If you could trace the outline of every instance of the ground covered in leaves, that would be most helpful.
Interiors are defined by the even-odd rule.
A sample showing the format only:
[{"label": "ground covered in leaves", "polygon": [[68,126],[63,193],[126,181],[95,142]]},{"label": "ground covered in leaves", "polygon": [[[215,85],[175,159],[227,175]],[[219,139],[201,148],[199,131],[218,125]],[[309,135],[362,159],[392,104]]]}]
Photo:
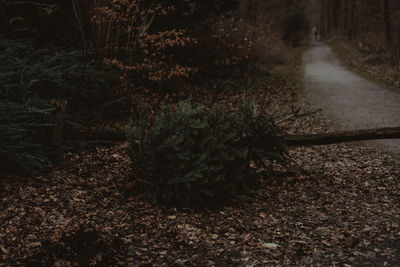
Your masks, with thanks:
[{"label": "ground covered in leaves", "polygon": [[[206,210],[176,209],[156,206],[149,203],[145,193],[134,181],[136,173],[130,166],[129,158],[126,153],[126,143],[102,144],[91,143],[83,150],[68,154],[64,166],[35,179],[3,180],[0,189],[0,265],[57,266],[119,265],[124,266],[176,265],[217,266],[245,265],[250,266],[281,265],[396,266],[400,257],[400,165],[388,155],[357,145],[334,145],[292,149],[289,154],[289,171],[279,166],[259,173],[263,183],[257,192],[239,198],[229,205]],[[300,113],[310,111],[301,99],[288,88],[280,90],[265,88],[268,92],[263,95],[271,112],[289,114],[300,109]],[[281,127],[293,134],[331,131],[329,122],[317,114],[300,117],[282,115]]]}]

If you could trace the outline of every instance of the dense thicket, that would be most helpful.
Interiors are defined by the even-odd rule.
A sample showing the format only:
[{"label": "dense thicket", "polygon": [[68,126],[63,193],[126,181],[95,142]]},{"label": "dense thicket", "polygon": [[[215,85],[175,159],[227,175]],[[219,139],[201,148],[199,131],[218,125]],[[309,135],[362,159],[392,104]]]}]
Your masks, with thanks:
[{"label": "dense thicket", "polygon": [[15,41],[0,39],[0,165],[2,170],[19,174],[38,173],[50,165],[53,151],[51,150],[49,133],[52,126],[49,122],[50,103],[52,98],[60,98],[65,99],[70,103],[67,115],[70,122],[77,123],[95,116],[98,103],[103,102],[108,93],[106,80],[103,73],[88,64],[78,56],[76,51],[68,52],[59,51],[57,52],[46,49],[35,49],[29,42]]},{"label": "dense thicket", "polygon": [[[190,77],[198,83],[207,80],[234,74],[239,80],[249,66],[260,61],[273,61],[277,51],[283,45],[278,42],[284,38],[289,44],[298,45],[307,33],[308,22],[304,12],[306,6],[303,1],[286,0],[282,1],[239,0],[235,1],[220,0],[216,1],[181,0],[175,1],[124,0],[110,1],[63,1],[53,0],[31,1],[14,1],[2,0],[3,19],[1,21],[1,31],[18,38],[28,36],[34,39],[36,44],[42,46],[46,43],[59,46],[80,48],[84,54],[88,54],[120,74],[124,89],[155,88],[159,91],[179,87],[184,87]],[[121,90],[115,93],[121,94]]]},{"label": "dense thicket", "polygon": [[33,103],[29,102],[22,104],[4,101],[0,101],[0,164],[1,170],[0,175],[4,175],[4,172],[16,174],[35,174],[52,165],[50,159],[52,152],[49,143],[49,137],[47,129],[49,128],[49,109],[45,107],[46,103]]},{"label": "dense thicket", "polygon": [[[201,91],[223,91],[241,89],[246,90],[250,85],[249,73],[261,65],[267,72],[269,67],[285,61],[285,51],[288,45],[298,45],[307,35],[308,22],[303,1],[291,0],[280,1],[242,0],[233,1],[223,0],[208,1],[193,0],[159,1],[142,0],[64,1],[55,0],[23,1],[1,0],[0,5],[0,71],[0,103],[9,117],[3,121],[2,134],[11,138],[11,132],[24,131],[33,135],[16,135],[15,140],[30,140],[32,145],[47,145],[45,140],[35,138],[42,136],[42,128],[49,128],[45,120],[31,125],[32,117],[38,115],[29,111],[46,109],[52,98],[62,98],[68,101],[68,115],[71,120],[82,122],[82,117],[101,118],[98,113],[118,115],[118,119],[124,119],[123,115],[134,113],[134,104],[140,102],[159,103],[159,99],[167,94],[176,96],[175,102]],[[34,155],[24,142],[0,140],[3,147],[2,158],[6,157],[7,150],[15,161],[1,161],[7,165],[20,159],[11,155],[25,151],[28,158]],[[118,82],[109,87],[109,78],[105,73],[118,77]],[[46,149],[33,157],[37,159],[48,153]],[[4,146],[3,142],[20,144],[17,146]],[[45,162],[49,156],[43,156],[41,162]],[[155,111],[160,108],[155,104]]]},{"label": "dense thicket", "polygon": [[0,70],[1,74],[0,93],[0,100],[18,103],[25,103],[30,101],[30,99],[38,99],[42,101],[47,101],[48,105],[53,98],[61,98],[69,101],[69,112],[73,114],[76,120],[83,116],[87,118],[97,107],[98,103],[103,103],[108,94],[108,83],[106,78],[99,68],[88,64],[85,59],[80,57],[78,51],[63,52],[65,51],[52,51],[48,49],[35,49],[29,42],[17,41],[12,41],[5,39],[0,39]]}]

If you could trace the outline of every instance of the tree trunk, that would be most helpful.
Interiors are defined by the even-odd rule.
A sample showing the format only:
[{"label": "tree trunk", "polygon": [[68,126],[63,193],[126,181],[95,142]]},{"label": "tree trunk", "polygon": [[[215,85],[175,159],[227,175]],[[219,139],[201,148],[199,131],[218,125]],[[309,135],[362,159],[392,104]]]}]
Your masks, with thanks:
[{"label": "tree trunk", "polygon": [[349,40],[354,40],[356,39],[357,29],[356,12],[357,4],[357,0],[351,0],[350,15],[350,21],[348,37]]},{"label": "tree trunk", "polygon": [[338,35],[339,26],[339,22],[341,15],[341,1],[339,0],[334,0],[333,3],[332,19],[333,29],[335,37]]},{"label": "tree trunk", "polygon": [[378,139],[400,139],[400,127],[395,127],[391,128],[380,128],[374,129],[358,130],[338,132],[323,134],[301,135],[282,135],[283,138],[289,146],[304,146],[323,145],[340,143],[358,141]]},{"label": "tree trunk", "polygon": [[343,13],[342,24],[342,30],[341,34],[344,35],[349,31],[349,7],[348,0],[342,0]]},{"label": "tree trunk", "polygon": [[320,27],[319,32],[320,30],[320,36],[324,38],[328,35],[327,20],[327,12],[328,14],[327,7],[327,0],[322,0],[320,3]]},{"label": "tree trunk", "polygon": [[51,101],[51,105],[54,109],[50,115],[49,121],[50,125],[53,125],[50,143],[53,147],[55,153],[54,156],[53,161],[56,165],[62,162],[63,154],[62,145],[64,133],[64,118],[66,107],[67,101],[60,99],[54,99]]},{"label": "tree trunk", "polygon": [[390,10],[390,1],[388,0],[383,0],[383,13],[385,29],[385,36],[386,44],[387,48],[389,51],[390,52],[392,45],[393,38],[392,33],[392,24]]},{"label": "tree trunk", "polygon": [[[379,139],[400,139],[400,127],[395,127],[391,128],[383,128],[337,132],[325,134],[297,135],[290,135],[284,134],[280,136],[288,146],[304,146],[323,145],[348,142],[368,140]],[[126,134],[124,130],[93,129],[69,129],[65,131],[65,139],[72,140],[92,140],[115,141],[126,141]]]}]

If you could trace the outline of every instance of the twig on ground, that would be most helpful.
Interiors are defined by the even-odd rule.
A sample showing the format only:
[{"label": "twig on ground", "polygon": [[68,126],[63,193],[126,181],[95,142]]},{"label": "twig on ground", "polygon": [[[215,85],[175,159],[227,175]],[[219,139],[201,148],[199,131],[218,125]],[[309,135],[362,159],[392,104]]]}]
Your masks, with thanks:
[{"label": "twig on ground", "polygon": [[322,109],[318,109],[314,111],[303,113],[302,114],[298,114],[298,113],[300,110],[300,109],[296,111],[296,112],[286,116],[286,117],[276,122],[279,123],[280,123],[290,119],[294,117],[298,118],[300,117],[309,116],[317,113],[322,111]]}]

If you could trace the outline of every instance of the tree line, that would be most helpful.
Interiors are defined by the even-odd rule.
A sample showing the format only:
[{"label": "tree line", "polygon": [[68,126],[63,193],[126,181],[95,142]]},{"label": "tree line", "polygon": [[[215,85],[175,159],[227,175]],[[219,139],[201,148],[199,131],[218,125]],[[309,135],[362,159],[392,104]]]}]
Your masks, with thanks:
[{"label": "tree line", "polygon": [[399,64],[400,56],[400,2],[392,0],[326,0],[321,0],[316,3],[320,16],[318,24],[320,29],[321,35],[327,37],[336,37],[359,43],[359,45],[374,52],[383,52],[391,55],[394,63]]}]

